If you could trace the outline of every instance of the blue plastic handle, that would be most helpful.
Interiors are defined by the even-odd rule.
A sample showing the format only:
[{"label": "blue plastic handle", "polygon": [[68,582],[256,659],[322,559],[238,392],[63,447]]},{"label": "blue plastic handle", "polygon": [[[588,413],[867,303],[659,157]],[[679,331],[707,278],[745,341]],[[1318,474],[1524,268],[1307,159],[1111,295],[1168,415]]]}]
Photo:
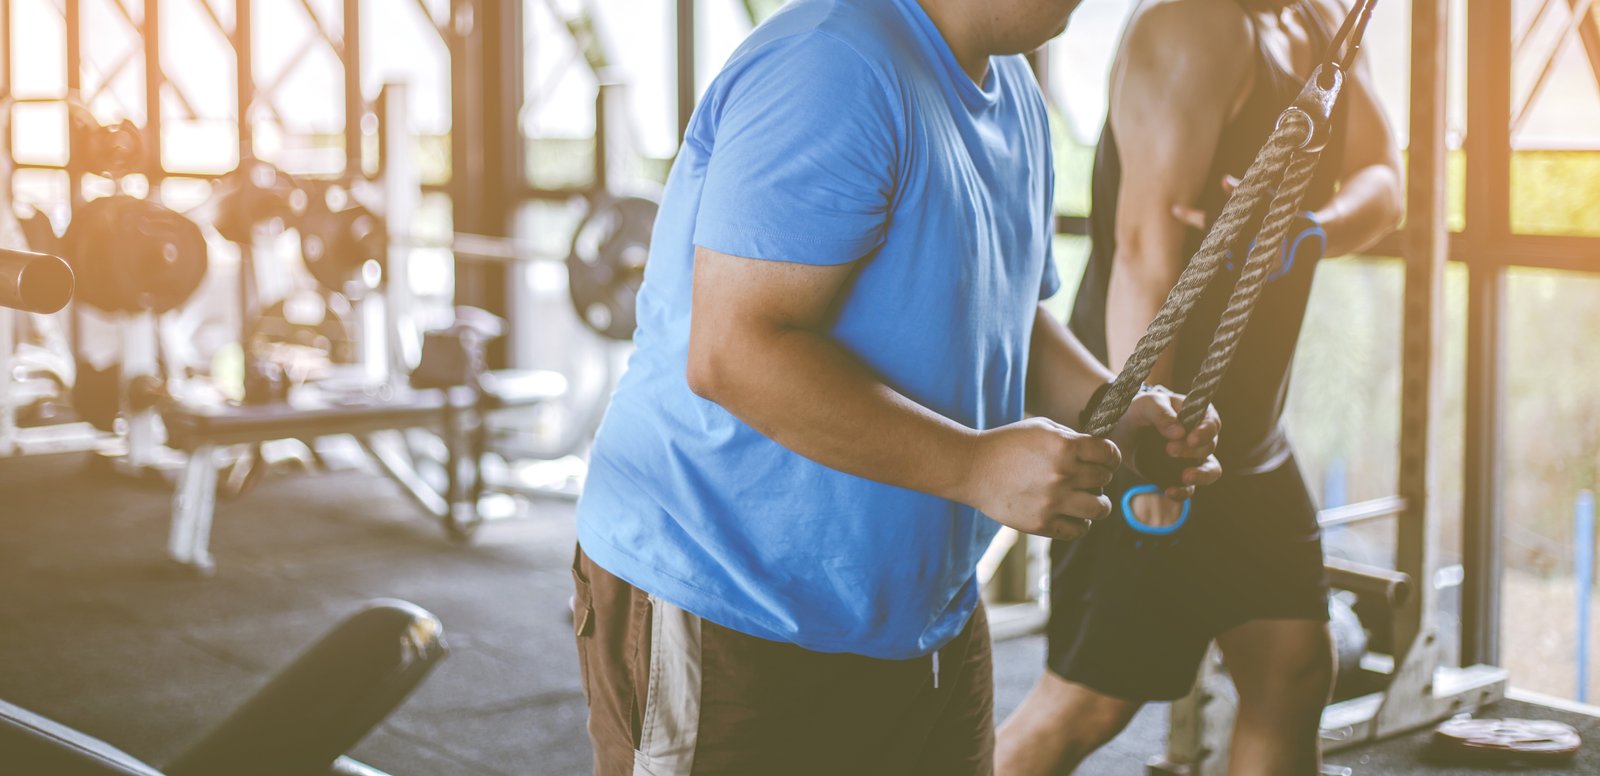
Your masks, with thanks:
[{"label": "blue plastic handle", "polygon": [[1149,494],[1161,495],[1164,489],[1152,484],[1133,486],[1124,492],[1121,501],[1121,509],[1125,522],[1136,532],[1148,535],[1169,535],[1179,530],[1188,520],[1191,509],[1191,500],[1185,498],[1179,519],[1169,526],[1159,527],[1145,524],[1133,518],[1132,499],[1138,495]]}]

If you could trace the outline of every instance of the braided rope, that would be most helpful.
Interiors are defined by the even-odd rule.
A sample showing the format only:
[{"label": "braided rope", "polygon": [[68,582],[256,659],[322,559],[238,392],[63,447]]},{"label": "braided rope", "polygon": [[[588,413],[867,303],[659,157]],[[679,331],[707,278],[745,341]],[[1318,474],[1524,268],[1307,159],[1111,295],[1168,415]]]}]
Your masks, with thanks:
[{"label": "braided rope", "polygon": [[1266,284],[1291,224],[1295,219],[1317,165],[1316,155],[1298,155],[1291,162],[1285,177],[1284,187],[1272,201],[1265,223],[1227,303],[1201,368],[1189,387],[1184,406],[1179,413],[1180,422],[1188,429],[1202,421],[1238,346],[1254,306]]},{"label": "braided rope", "polygon": [[1100,437],[1109,436],[1128,409],[1158,358],[1171,346],[1195,306],[1225,260],[1229,248],[1238,242],[1253,217],[1265,203],[1269,209],[1193,387],[1179,417],[1189,429],[1201,420],[1236,350],[1248,317],[1270,273],[1272,261],[1314,175],[1319,152],[1302,152],[1314,134],[1314,125],[1303,111],[1286,111],[1152,321],[1122,369],[1109,386],[1091,414],[1086,433]]}]

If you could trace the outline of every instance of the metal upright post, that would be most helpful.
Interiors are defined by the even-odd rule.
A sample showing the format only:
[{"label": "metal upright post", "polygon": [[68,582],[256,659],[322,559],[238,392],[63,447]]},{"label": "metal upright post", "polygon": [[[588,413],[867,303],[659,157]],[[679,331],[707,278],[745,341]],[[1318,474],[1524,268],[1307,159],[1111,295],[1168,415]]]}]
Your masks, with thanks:
[{"label": "metal upright post", "polygon": [[[522,5],[515,0],[453,0],[451,15],[450,44],[453,104],[451,186],[456,230],[499,237],[513,237],[512,223],[525,182],[522,141],[518,118],[523,99]],[[482,308],[509,319],[511,291],[509,270],[505,265],[456,261],[456,302]],[[492,369],[507,366],[509,350],[504,337],[490,343],[486,359]]]},{"label": "metal upright post", "polygon": [[684,137],[698,97],[696,71],[696,0],[676,0],[676,98],[678,126],[680,142]]},{"label": "metal upright post", "polygon": [[1407,599],[1394,636],[1397,661],[1408,651],[1432,619],[1436,593],[1432,584],[1438,531],[1438,514],[1431,487],[1436,482],[1437,456],[1430,455],[1431,443],[1439,425],[1440,394],[1439,367],[1443,274],[1448,255],[1448,233],[1446,225],[1446,104],[1447,32],[1445,0],[1414,0],[1412,5],[1411,112],[1407,183],[1407,225],[1404,238],[1406,260],[1403,317],[1399,491],[1408,504],[1397,523],[1397,569],[1416,581],[1417,593]]},{"label": "metal upright post", "polygon": [[1574,506],[1574,572],[1577,603],[1576,614],[1576,629],[1577,633],[1575,654],[1576,674],[1576,688],[1575,698],[1581,703],[1588,703],[1589,645],[1591,610],[1590,602],[1595,573],[1595,494],[1586,490],[1579,493]]},{"label": "metal upright post", "polygon": [[344,105],[344,141],[346,174],[353,179],[359,179],[363,172],[362,118],[367,114],[362,92],[361,0],[344,0],[342,39],[340,50],[343,70]]},{"label": "metal upright post", "polygon": [[[1503,381],[1505,267],[1501,253],[1481,252],[1469,258],[1466,372],[1466,400],[1462,560],[1464,573],[1461,608],[1460,665],[1495,664],[1500,660],[1499,630],[1501,602],[1503,514],[1501,509]],[[1466,231],[1470,243],[1504,244],[1510,235],[1510,216],[1512,19],[1510,4],[1496,0],[1472,0],[1469,7]]]},{"label": "metal upright post", "polygon": [[[8,310],[0,310],[0,456],[9,455],[17,450],[16,408],[11,397],[13,382],[9,377],[12,371],[11,363],[15,347],[14,323],[18,314]],[[0,0],[0,42],[4,47],[4,57],[0,59],[0,87],[7,96],[14,93],[11,59],[13,51],[11,35],[11,0]],[[8,105],[0,117],[0,129],[4,130],[0,142],[4,154],[0,161],[0,177],[4,183],[3,195],[9,200],[14,198],[12,140],[10,128],[11,109]]]},{"label": "metal upright post", "polygon": [[161,65],[160,0],[144,0],[143,31],[143,44],[145,79],[145,124],[143,133],[145,158],[143,168],[148,183],[151,198],[159,200],[159,185],[165,174],[161,137],[162,133],[161,94],[165,80]]},{"label": "metal upright post", "polygon": [[409,281],[409,261],[411,254],[412,225],[419,205],[421,185],[415,138],[409,128],[409,88],[403,83],[387,83],[382,88],[378,102],[381,111],[382,185],[385,221],[389,234],[384,303],[390,318],[385,359],[392,373],[408,374],[420,352],[416,330],[408,313],[414,307]]},{"label": "metal upright post", "polygon": [[81,5],[80,0],[64,0],[62,7],[66,37],[64,51],[66,62],[65,82],[68,100],[75,99],[81,90]]},{"label": "metal upright post", "polygon": [[254,96],[252,21],[252,0],[235,0],[234,28],[231,42],[235,52],[237,129],[241,162],[254,156],[251,110]]},{"label": "metal upright post", "polygon": [[[12,11],[12,0],[0,0],[0,45],[4,45],[4,55],[0,59],[0,87],[6,95],[15,96],[15,88],[12,59],[14,52],[11,17]],[[15,163],[11,123],[13,107],[7,106],[0,120],[0,127],[4,130],[0,137],[0,146],[4,153],[4,189],[0,193],[14,201],[14,177]]]},{"label": "metal upright post", "polygon": [[[70,217],[75,217],[84,202],[80,181],[82,170],[82,161],[77,155],[78,133],[73,130],[70,116],[71,104],[79,98],[81,86],[80,0],[65,0],[63,8],[65,24],[65,82],[69,113],[68,130],[68,156],[64,170],[68,183],[68,205]],[[75,359],[82,359],[83,306],[74,302],[69,308],[70,344]],[[11,53],[8,39],[8,58]]]},{"label": "metal upright post", "polygon": [[[236,64],[236,128],[238,139],[240,169],[254,157],[253,132],[251,113],[254,99],[252,9],[251,0],[235,0],[235,15],[232,39]],[[258,312],[255,308],[255,266],[251,241],[239,243],[238,284],[239,342],[243,345],[249,342],[251,321],[255,319]]]}]

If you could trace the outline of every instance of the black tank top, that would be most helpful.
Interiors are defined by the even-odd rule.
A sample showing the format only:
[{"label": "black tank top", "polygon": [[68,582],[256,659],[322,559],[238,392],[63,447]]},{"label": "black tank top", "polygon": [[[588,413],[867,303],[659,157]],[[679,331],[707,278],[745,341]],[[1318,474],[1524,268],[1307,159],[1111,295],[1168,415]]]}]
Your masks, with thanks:
[{"label": "black tank top", "polygon": [[[1287,252],[1260,298],[1213,404],[1225,421],[1216,456],[1228,472],[1236,474],[1268,470],[1286,460],[1290,450],[1280,424],[1288,388],[1291,363],[1309,297],[1315,263],[1321,257],[1320,243],[1313,239],[1298,242],[1298,251]],[[1253,86],[1236,115],[1223,126],[1199,205],[1213,220],[1228,199],[1219,184],[1225,174],[1241,178],[1274,128],[1279,114],[1298,96],[1306,78],[1285,71],[1268,50],[1257,31]],[[1107,361],[1106,325],[1108,288],[1115,252],[1115,215],[1122,174],[1119,149],[1108,118],[1097,149],[1092,180],[1090,226],[1091,250],[1069,323],[1072,330],[1098,358]],[[1236,259],[1214,279],[1191,314],[1176,342],[1173,389],[1184,390],[1197,372],[1238,275],[1238,269],[1264,214],[1258,212],[1240,244],[1231,248]],[[1335,115],[1334,130],[1303,206],[1309,210],[1324,206],[1335,189],[1342,156],[1342,107]],[[1322,56],[1332,38],[1324,18],[1305,0],[1296,7],[1306,26],[1313,56]],[[1191,229],[1182,246],[1183,256],[1192,257],[1205,234]],[[1299,226],[1290,228],[1289,244],[1295,244]]]}]

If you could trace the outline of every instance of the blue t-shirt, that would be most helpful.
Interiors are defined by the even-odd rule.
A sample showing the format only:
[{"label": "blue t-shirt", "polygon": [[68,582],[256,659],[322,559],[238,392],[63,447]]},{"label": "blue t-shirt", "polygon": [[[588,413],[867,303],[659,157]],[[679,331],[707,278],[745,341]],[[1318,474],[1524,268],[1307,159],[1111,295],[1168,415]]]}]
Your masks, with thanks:
[{"label": "blue t-shirt", "polygon": [[999,526],[967,506],[843,473],[794,454],[688,388],[686,376],[694,246],[740,257],[818,265],[860,263],[830,334],[892,387],[921,405],[972,428],[993,428],[1023,419],[1027,355],[1038,301],[1059,286],[1051,256],[1053,176],[1046,108],[1030,67],[1021,56],[994,57],[981,87],[966,74],[917,0],[795,0],[758,27],[733,55],[704,95],[667,182],[637,309],[636,348],[599,431],[578,516],[579,543],[597,564],[640,589],[726,628],[812,650],[901,659],[930,654],[959,633],[978,604],[977,563]]}]

